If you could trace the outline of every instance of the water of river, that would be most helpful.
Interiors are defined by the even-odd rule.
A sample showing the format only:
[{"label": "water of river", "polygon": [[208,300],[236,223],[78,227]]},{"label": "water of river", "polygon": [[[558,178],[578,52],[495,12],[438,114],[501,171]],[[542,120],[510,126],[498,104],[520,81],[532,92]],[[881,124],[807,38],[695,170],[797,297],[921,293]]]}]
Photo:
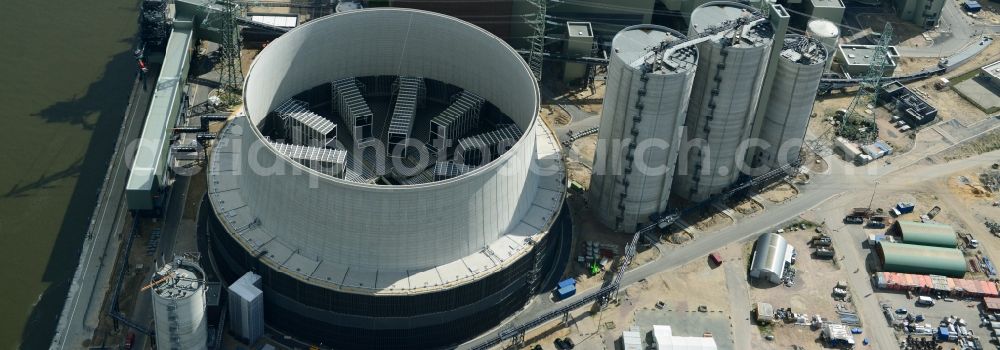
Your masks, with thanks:
[{"label": "water of river", "polygon": [[0,348],[44,349],[48,347],[75,268],[82,242],[95,202],[98,189],[104,177],[127,102],[135,70],[131,50],[137,29],[137,0],[69,1],[0,1],[0,139],[0,269]]}]

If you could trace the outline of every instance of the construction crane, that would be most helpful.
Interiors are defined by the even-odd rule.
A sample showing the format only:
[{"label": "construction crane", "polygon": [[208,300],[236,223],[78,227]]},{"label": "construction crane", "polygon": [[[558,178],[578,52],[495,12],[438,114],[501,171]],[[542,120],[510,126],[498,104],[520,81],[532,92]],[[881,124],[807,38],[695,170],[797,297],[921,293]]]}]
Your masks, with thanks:
[{"label": "construction crane", "polygon": [[883,79],[884,70],[888,60],[888,49],[892,36],[892,27],[890,23],[886,23],[870,60],[868,70],[861,80],[858,91],[846,110],[838,130],[839,136],[864,144],[868,144],[874,142],[878,134],[878,128],[875,122],[875,114],[872,110],[877,104],[877,99]]},{"label": "construction crane", "polygon": [[169,280],[174,277],[174,272],[171,272],[166,275],[144,286],[140,289],[140,292],[143,292],[152,288]]}]

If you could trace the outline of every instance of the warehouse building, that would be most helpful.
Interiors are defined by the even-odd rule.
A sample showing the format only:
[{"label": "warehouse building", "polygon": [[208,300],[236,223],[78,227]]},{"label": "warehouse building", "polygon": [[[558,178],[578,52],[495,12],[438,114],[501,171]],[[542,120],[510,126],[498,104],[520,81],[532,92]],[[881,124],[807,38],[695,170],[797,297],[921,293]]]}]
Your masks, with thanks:
[{"label": "warehouse building", "polygon": [[758,238],[751,263],[749,274],[752,278],[761,279],[766,279],[773,283],[780,283],[783,276],[784,270],[786,263],[790,263],[794,250],[781,235],[771,233],[766,233]]},{"label": "warehouse building", "polygon": [[955,248],[958,244],[956,233],[952,227],[948,225],[937,223],[929,223],[906,221],[898,221],[890,228],[890,233],[902,238],[902,242],[908,244],[949,248]]},{"label": "warehouse building", "polygon": [[931,274],[955,277],[962,277],[966,271],[966,263],[963,255],[959,250],[947,248],[898,243],[880,242],[876,253],[884,271],[923,274]]}]

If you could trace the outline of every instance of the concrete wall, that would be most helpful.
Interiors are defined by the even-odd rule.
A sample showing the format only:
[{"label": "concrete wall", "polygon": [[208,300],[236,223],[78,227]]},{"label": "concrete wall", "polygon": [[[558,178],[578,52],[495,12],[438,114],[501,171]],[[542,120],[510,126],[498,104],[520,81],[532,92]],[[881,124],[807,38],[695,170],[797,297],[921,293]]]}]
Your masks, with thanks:
[{"label": "concrete wall", "polygon": [[[244,126],[241,149],[246,157],[235,167],[243,172],[239,179],[239,189],[253,216],[282,243],[313,259],[369,269],[417,270],[457,260],[481,249],[515,226],[531,204],[538,176],[529,172],[535,151],[535,132],[539,91],[524,61],[505,42],[481,29],[442,15],[413,10],[391,9],[372,9],[342,13],[307,23],[278,38],[258,55],[250,70],[244,91],[246,117],[233,121]],[[465,175],[443,181],[411,186],[384,186],[353,183],[313,171],[282,155],[276,154],[272,146],[262,142],[264,136],[249,122],[258,123],[279,103],[302,91],[339,78],[378,75],[418,76],[453,84],[484,97],[516,122],[525,134],[510,150],[491,163]],[[261,174],[248,160],[287,172],[281,175]]]}]

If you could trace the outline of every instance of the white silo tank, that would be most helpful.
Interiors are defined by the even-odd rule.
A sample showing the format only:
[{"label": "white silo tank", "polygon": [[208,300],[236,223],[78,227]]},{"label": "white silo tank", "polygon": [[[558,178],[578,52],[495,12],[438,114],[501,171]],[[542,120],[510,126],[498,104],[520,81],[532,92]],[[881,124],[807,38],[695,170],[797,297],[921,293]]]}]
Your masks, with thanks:
[{"label": "white silo tank", "polygon": [[824,45],[828,54],[825,65],[825,69],[829,69],[832,64],[834,54],[836,51],[839,39],[840,31],[836,24],[828,20],[822,19],[815,19],[809,21],[807,25],[806,36],[813,38],[817,40]]},{"label": "white silo tank", "polygon": [[[713,35],[711,39],[698,44],[699,54],[697,73],[693,87],[685,125],[687,143],[681,151],[674,182],[673,193],[687,200],[698,202],[722,192],[735,183],[740,174],[737,162],[742,162],[746,153],[742,143],[749,138],[753,118],[758,102],[772,43],[773,31],[769,23],[765,20],[756,23],[722,31]],[[721,24],[754,17],[760,12],[746,5],[729,2],[709,2],[695,9],[691,16],[690,36],[716,31]]]},{"label": "white silo tank", "polygon": [[760,129],[759,138],[771,147],[759,150],[758,159],[762,171],[798,162],[800,149],[805,135],[824,68],[824,63],[829,54],[823,44],[816,39],[797,35],[787,35],[781,52],[775,66],[775,77],[770,96],[770,101],[763,117],[758,119],[764,123]]},{"label": "white silo tank", "polygon": [[158,349],[196,350],[207,349],[206,289],[204,272],[194,261],[183,258],[179,258],[159,269],[153,276],[152,299],[157,345]]},{"label": "white silo tank", "polygon": [[617,34],[612,41],[613,52],[608,69],[606,91],[598,137],[598,143],[590,189],[591,202],[599,219],[607,226],[620,231],[634,232],[638,224],[648,222],[651,214],[665,211],[670,193],[677,155],[682,138],[682,126],[693,81],[697,58],[697,50],[694,46],[666,48],[665,44],[684,41],[682,34],[664,27],[652,25],[639,25],[626,28]]}]

